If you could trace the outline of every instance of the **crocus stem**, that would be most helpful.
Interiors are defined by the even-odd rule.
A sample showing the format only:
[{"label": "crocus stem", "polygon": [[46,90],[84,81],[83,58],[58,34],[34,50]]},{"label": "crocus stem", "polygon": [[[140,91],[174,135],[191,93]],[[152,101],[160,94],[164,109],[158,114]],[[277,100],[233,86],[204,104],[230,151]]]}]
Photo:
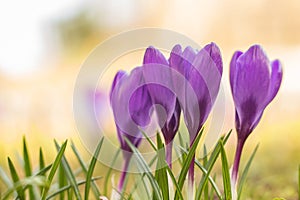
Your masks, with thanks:
[{"label": "crocus stem", "polygon": [[238,176],[238,172],[239,168],[240,160],[243,148],[245,141],[245,140],[238,139],[236,151],[233,165],[231,177],[232,184],[235,188],[236,186]]},{"label": "crocus stem", "polygon": [[194,168],[195,158],[195,154],[194,154],[189,168],[188,179],[188,198],[189,200],[194,198]]},{"label": "crocus stem", "polygon": [[127,156],[124,160],[124,163],[121,176],[119,180],[118,189],[118,190],[120,193],[123,189],[124,184],[127,173],[127,172],[131,158],[130,155],[128,158]]},{"label": "crocus stem", "polygon": [[166,160],[168,164],[170,169],[172,169],[172,153],[173,141],[169,141],[171,142],[167,143],[166,148]]}]

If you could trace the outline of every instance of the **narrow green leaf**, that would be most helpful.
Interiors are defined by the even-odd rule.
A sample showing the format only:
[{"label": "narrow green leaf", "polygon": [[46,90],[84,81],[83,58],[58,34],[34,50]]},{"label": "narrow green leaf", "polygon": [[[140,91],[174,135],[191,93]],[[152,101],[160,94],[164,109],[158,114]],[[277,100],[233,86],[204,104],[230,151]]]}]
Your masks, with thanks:
[{"label": "narrow green leaf", "polygon": [[[71,143],[71,147],[81,167],[83,172],[84,172],[85,176],[87,174],[87,170],[88,170],[85,163],[82,158],[74,143],[72,141]],[[99,190],[98,191],[98,187],[95,182],[92,181],[91,184],[92,190],[94,195],[97,200],[101,194]]]},{"label": "narrow green leaf", "polygon": [[65,151],[67,145],[67,141],[65,141],[59,150],[59,151],[56,157],[54,162],[51,167],[51,169],[47,178],[48,182],[48,186],[45,187],[42,193],[42,195],[41,199],[44,200],[45,200],[47,194],[50,186],[51,184],[58,167],[61,161],[63,155]]},{"label": "narrow green leaf", "polygon": [[161,192],[158,184],[155,178],[151,172],[151,170],[144,159],[141,154],[133,144],[126,138],[125,139],[126,143],[127,143],[135,155],[137,159],[139,166],[141,167],[143,172],[147,174],[146,175],[148,178],[152,186],[154,192],[155,198],[159,200],[162,199]]},{"label": "narrow green leaf", "polygon": [[178,181],[178,185],[180,189],[180,191],[176,190],[175,196],[174,199],[177,200],[178,200],[179,196],[179,192],[182,190],[190,165],[195,154],[195,152],[201,137],[204,129],[202,128],[200,132],[195,139],[193,144],[187,155],[186,159],[184,161],[179,177]]},{"label": "narrow green leaf", "polygon": [[0,178],[2,181],[8,188],[13,186],[13,184],[10,179],[8,175],[3,169],[0,165]]},{"label": "narrow green leaf", "polygon": [[152,141],[144,131],[140,129],[140,130],[143,135],[147,140],[149,144],[150,144],[153,149],[153,150],[157,151],[157,149],[154,142]]},{"label": "narrow green leaf", "polygon": [[[28,151],[26,140],[24,135],[23,137],[23,155],[24,165],[24,169],[26,177],[30,177],[32,174],[31,164]],[[29,195],[30,199],[36,199],[35,195],[34,194],[33,189],[30,185],[29,187]]]},{"label": "narrow green leaf", "polygon": [[[12,162],[8,156],[8,163],[12,179],[15,185],[16,184],[20,181],[20,180],[15,168]],[[16,186],[16,191],[18,195],[18,197],[20,200],[24,200],[25,198],[24,194],[24,190],[21,184],[20,186]]]},{"label": "narrow green leaf", "polygon": [[92,177],[97,160],[98,157],[102,146],[104,137],[100,140],[100,141],[95,151],[92,159],[91,160],[86,177],[85,192],[85,200],[88,200],[90,186],[92,178]]},{"label": "narrow green leaf", "polygon": [[205,186],[206,186],[208,180],[210,175],[210,173],[219,155],[220,151],[220,145],[222,138],[221,138],[215,147],[207,163],[207,166],[204,167],[207,169],[207,172],[205,176],[201,178],[201,179],[196,192],[196,199],[199,199],[201,196]]},{"label": "narrow green leaf", "polygon": [[[27,177],[23,179],[18,182],[16,182],[13,186],[8,188],[3,195],[1,199],[4,200],[9,198],[11,194],[20,188],[25,188],[29,186],[41,186],[41,187],[46,185],[47,183],[47,182],[44,176],[30,176],[32,177]],[[17,198],[19,198],[18,196]]]},{"label": "narrow green leaf", "polygon": [[[219,199],[222,199],[222,196],[220,190],[219,190],[217,185],[211,176],[209,174],[208,178],[211,185],[212,185],[212,189],[214,190],[217,195]],[[195,160],[195,163],[197,167],[201,170],[204,175],[206,175],[208,173],[206,169],[202,166],[198,160]],[[181,149],[184,153],[188,151],[184,149],[182,147]]]},{"label": "narrow green leaf", "polygon": [[168,173],[170,176],[174,185],[175,185],[175,187],[178,192],[179,198],[180,200],[184,200],[181,190],[172,171],[167,164],[168,163],[164,163],[167,165],[166,169],[168,172]]},{"label": "narrow green leaf", "polygon": [[159,133],[157,135],[157,145],[158,147],[156,152],[158,156],[158,159],[156,168],[155,177],[162,192],[162,195],[164,200],[168,200],[169,198],[169,190],[167,173],[166,169],[165,154],[165,149]]},{"label": "narrow green leaf", "polygon": [[[82,198],[80,192],[80,191],[77,184],[76,185],[76,180],[71,168],[69,164],[64,155],[62,155],[61,163],[62,163],[64,170],[69,181],[72,186],[73,191],[74,189],[74,193],[75,195],[77,200],[81,200]],[[58,152],[60,148],[60,147],[56,141],[55,140],[55,145],[57,149]]]},{"label": "narrow green leaf", "polygon": [[223,181],[224,193],[225,197],[223,197],[227,200],[231,200],[232,199],[231,188],[230,173],[229,169],[228,162],[225,150],[223,143],[220,143],[221,151],[222,170]]},{"label": "narrow green leaf", "polygon": [[[113,169],[114,168],[110,167],[107,172],[106,175],[104,182],[104,195],[107,196],[108,191],[109,179]],[[110,166],[114,166],[115,163],[117,159],[119,154],[120,154],[121,150],[122,149],[118,149],[118,150],[114,156],[112,161],[110,165]]]},{"label": "narrow green leaf", "polygon": [[[134,193],[141,181],[144,182],[143,179],[146,174],[144,173],[140,176],[141,178],[141,179],[137,181],[136,182],[134,186],[130,192],[128,198],[129,199],[133,198],[132,197],[133,192]],[[157,159],[157,155],[156,155],[150,160],[149,165],[149,167],[153,167],[152,166],[155,162]]]},{"label": "narrow green leaf", "polygon": [[43,152],[41,147],[40,146],[39,153],[39,168],[40,170],[44,168],[45,168],[45,164]]},{"label": "narrow green leaf", "polygon": [[247,175],[249,171],[251,164],[254,158],[259,146],[259,144],[257,144],[247,163],[243,171],[242,170],[241,178],[239,180],[238,189],[237,187],[238,196],[238,200],[241,198],[243,186],[246,180]]},{"label": "narrow green leaf", "polygon": [[50,168],[51,170],[52,164],[51,164],[47,166],[42,169],[40,169],[36,174],[35,172],[35,176],[42,176],[46,174],[48,170],[49,172]]},{"label": "narrow green leaf", "polygon": [[[59,189],[65,187],[68,183],[65,175],[65,171],[62,163],[60,163],[58,170],[58,187]],[[65,193],[63,192],[61,192],[59,196],[59,198],[60,200],[64,200],[65,198]]]},{"label": "narrow green leaf", "polygon": [[[209,200],[214,200],[214,191],[215,191],[213,187],[212,187],[210,191],[210,195],[208,196],[210,196]],[[213,178],[213,182],[217,181],[216,180],[216,174],[214,174]],[[221,195],[221,194],[217,196],[219,197],[217,198],[222,199]]]},{"label": "narrow green leaf", "polygon": [[[67,185],[57,190],[53,193],[46,197],[47,200],[51,199],[56,196],[66,191],[71,189],[72,187],[72,185],[70,184],[68,185]],[[79,186],[84,184],[88,181],[84,180],[82,181],[80,181],[76,183]],[[102,178],[103,177],[95,177],[90,180],[92,181],[96,181]]]},{"label": "narrow green leaf", "polygon": [[[203,146],[203,166],[206,166],[208,161],[207,150],[205,143]],[[209,197],[209,185],[207,184],[204,189],[204,199],[208,199]],[[203,172],[202,177],[205,175]]]}]

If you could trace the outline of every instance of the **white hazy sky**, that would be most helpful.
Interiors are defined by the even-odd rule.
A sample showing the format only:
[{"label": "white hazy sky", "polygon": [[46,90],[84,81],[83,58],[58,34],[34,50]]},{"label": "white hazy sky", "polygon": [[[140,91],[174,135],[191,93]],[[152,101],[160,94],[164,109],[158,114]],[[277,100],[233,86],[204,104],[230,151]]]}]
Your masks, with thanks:
[{"label": "white hazy sky", "polygon": [[0,1],[0,70],[7,74],[22,74],[34,70],[38,65],[45,52],[45,45],[43,39],[43,22],[58,18],[62,15],[66,15],[70,12],[72,12],[78,8],[83,1],[84,0],[54,0],[50,1],[28,0],[24,1],[20,0],[11,0],[7,1]]}]

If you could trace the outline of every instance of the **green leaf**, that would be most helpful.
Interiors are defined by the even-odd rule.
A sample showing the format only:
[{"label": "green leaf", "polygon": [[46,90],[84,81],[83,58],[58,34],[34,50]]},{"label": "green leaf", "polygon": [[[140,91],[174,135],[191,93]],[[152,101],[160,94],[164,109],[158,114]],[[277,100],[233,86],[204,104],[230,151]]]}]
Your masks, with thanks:
[{"label": "green leaf", "polygon": [[34,175],[37,176],[41,176],[45,175],[45,173],[51,169],[52,165],[53,164],[51,164],[47,166],[42,169],[41,169]]},{"label": "green leaf", "polygon": [[[12,162],[8,156],[8,162],[9,168],[13,182],[14,182],[14,185],[18,183],[20,180],[15,168]],[[18,185],[20,186],[16,186],[16,188],[15,188],[18,195],[18,197],[20,200],[24,200],[25,198],[24,194],[24,190],[22,186],[23,185]]]},{"label": "green leaf", "polygon": [[[208,176],[209,181],[212,186],[212,188],[215,192],[220,200],[221,198],[222,200],[222,196],[220,191],[219,190],[217,185],[211,176]],[[195,163],[197,167],[201,170],[204,176],[208,173],[206,169],[202,166],[198,160],[195,160]],[[188,151],[182,148],[181,149],[184,153]]]},{"label": "green leaf", "polygon": [[140,130],[143,135],[147,140],[149,144],[150,144],[153,149],[153,150],[157,151],[157,149],[154,142],[152,141],[144,131],[140,129]]},{"label": "green leaf", "polygon": [[45,164],[43,152],[41,147],[40,146],[39,153],[39,168],[40,170],[44,168],[45,168]]},{"label": "green leaf", "polygon": [[11,187],[8,188],[3,195],[1,199],[4,200],[10,197],[10,195],[15,191],[19,189],[17,188],[25,188],[31,186],[41,186],[41,187],[46,185],[47,183],[44,176],[30,176],[32,177],[27,177],[17,182]]},{"label": "green leaf", "polygon": [[177,199],[179,198],[179,193],[182,189],[186,178],[187,172],[188,174],[189,167],[194,157],[197,146],[203,133],[203,129],[204,131],[203,127],[202,129],[195,139],[193,144],[187,155],[186,159],[184,161],[179,177],[178,181],[178,185],[180,189],[180,191],[176,190],[176,191],[174,199],[178,200]]},{"label": "green leaf", "polygon": [[[80,165],[82,169],[82,170],[85,174],[86,175],[88,170],[85,163],[79,153],[79,152],[76,147],[74,143],[72,141],[71,146],[71,147]],[[98,187],[95,182],[91,182],[91,185],[93,193],[96,199],[98,199],[101,194],[99,190],[98,191]]]},{"label": "green leaf", "polygon": [[[63,166],[61,162],[58,169],[58,184],[59,188],[62,188],[68,184],[65,174],[65,171]],[[65,193],[63,192],[61,192],[59,198],[60,200],[64,200],[65,198]]]},{"label": "green leaf", "polygon": [[[129,199],[133,198],[132,197],[133,192],[134,193],[141,181],[144,183],[143,179],[146,174],[144,172],[141,176],[141,179],[137,181],[136,182],[134,186],[130,192],[128,198]],[[149,163],[149,167],[153,167],[152,166],[155,162],[157,159],[157,155],[155,155],[151,160]],[[147,189],[146,187],[145,189]]]},{"label": "green leaf", "polygon": [[0,167],[0,178],[4,184],[8,187],[12,187],[13,185],[13,184],[8,176],[1,166]]},{"label": "green leaf", "polygon": [[51,169],[47,178],[48,184],[49,185],[45,187],[42,193],[42,195],[41,199],[44,200],[45,200],[47,194],[50,186],[51,184],[58,167],[60,163],[64,153],[67,145],[67,141],[65,141],[59,150],[59,151],[56,157],[54,162],[51,167]]},{"label": "green leaf", "polygon": [[220,146],[222,138],[221,138],[215,147],[207,163],[207,166],[204,167],[207,169],[207,172],[204,177],[202,177],[198,186],[196,193],[196,199],[198,199],[200,198],[203,191],[206,185],[208,180],[209,180],[210,174],[211,171],[219,155],[221,147]]},{"label": "green leaf", "polygon": [[[208,161],[207,150],[205,143],[203,146],[203,166],[206,166]],[[209,185],[207,184],[204,189],[204,199],[208,199],[209,197]],[[205,174],[204,172],[202,175],[202,178]]]},{"label": "green leaf", "polygon": [[155,198],[159,200],[162,199],[161,192],[158,184],[155,178],[151,172],[151,170],[144,159],[141,154],[133,144],[126,138],[125,139],[126,143],[127,143],[135,155],[137,159],[139,166],[143,169],[141,170],[145,173],[149,180],[154,192]]},{"label": "green leaf", "polygon": [[28,150],[26,142],[25,137],[23,137],[23,151],[24,167],[25,173],[26,177],[32,176],[31,175],[31,164],[30,162]]},{"label": "green leaf", "polygon": [[[31,164],[30,160],[27,146],[25,136],[23,136],[23,155],[24,165],[24,169],[26,177],[30,177],[32,175]],[[33,189],[30,185],[29,187],[29,195],[30,199],[36,199],[35,195],[34,194]]]},{"label": "green leaf", "polygon": [[172,171],[169,167],[165,161],[166,167],[167,165],[166,169],[168,172],[168,173],[170,176],[174,185],[175,185],[175,187],[178,192],[179,198],[180,200],[184,200],[181,190],[179,186],[173,173],[172,172]]},{"label": "green leaf", "polygon": [[85,192],[85,200],[88,200],[90,186],[92,178],[93,173],[97,160],[98,157],[102,146],[104,137],[100,140],[100,141],[95,151],[92,159],[90,163],[86,177]]},{"label": "green leaf", "polygon": [[[70,184],[68,185],[67,185],[57,190],[53,193],[46,197],[46,200],[52,199],[54,197],[66,191],[70,190],[73,186]],[[85,184],[86,184],[87,181],[85,180],[81,181],[80,181],[76,183],[79,186]],[[103,177],[95,177],[90,180],[92,181],[96,181],[102,178]]]},{"label": "green leaf", "polygon": [[[77,200],[81,200],[82,198],[80,192],[80,191],[77,184],[76,183],[75,175],[74,175],[72,170],[69,164],[64,155],[62,155],[61,163],[62,163],[64,170],[69,181],[72,186],[73,191],[74,189],[74,193],[75,195]],[[55,140],[55,145],[57,149],[58,152],[60,148],[60,147],[56,141]]]},{"label": "green leaf", "polygon": [[[104,195],[107,196],[108,187],[109,183],[109,178],[112,172],[113,168],[111,167],[110,167],[107,172],[106,175],[104,182]],[[115,163],[117,159],[119,154],[120,154],[121,150],[122,149],[118,149],[118,150],[114,156],[112,161],[110,165],[110,166],[114,166]]]},{"label": "green leaf", "polygon": [[237,190],[238,194],[238,200],[241,198],[243,186],[246,180],[247,175],[249,171],[251,164],[254,158],[259,146],[259,144],[257,144],[247,163],[243,171],[242,170],[241,178],[240,178]]},{"label": "green leaf", "polygon": [[164,200],[168,200],[169,198],[169,190],[167,173],[166,169],[165,154],[165,149],[159,133],[157,135],[157,145],[158,147],[156,152],[158,156],[158,159],[156,168],[155,177],[162,192],[163,198]]},{"label": "green leaf", "polygon": [[228,162],[225,150],[223,143],[220,143],[221,151],[222,170],[223,181],[224,193],[225,196],[224,199],[229,200],[233,199],[232,198],[231,189],[230,172],[229,169]]},{"label": "green leaf", "polygon": [[[213,196],[214,191],[215,191],[213,187],[212,187],[210,192],[210,196],[209,194],[210,198],[208,199],[213,200],[214,198],[214,194]],[[216,180],[216,174],[214,174],[213,178],[213,182],[217,181]],[[218,196],[219,199],[223,199],[222,198],[220,193],[220,196]]]}]

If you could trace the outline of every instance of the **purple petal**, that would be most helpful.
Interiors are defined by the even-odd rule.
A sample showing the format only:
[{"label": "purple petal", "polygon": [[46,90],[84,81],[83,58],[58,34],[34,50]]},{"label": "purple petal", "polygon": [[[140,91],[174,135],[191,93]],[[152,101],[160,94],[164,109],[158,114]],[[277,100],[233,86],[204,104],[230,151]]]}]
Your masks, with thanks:
[{"label": "purple petal", "polygon": [[249,104],[257,108],[249,108],[249,110],[257,110],[257,112],[263,109],[265,100],[268,94],[269,87],[270,81],[270,76],[269,61],[266,55],[260,46],[254,44],[249,50],[239,57],[236,63],[235,76],[235,84],[232,86],[233,90],[235,104],[241,121],[243,120],[241,116],[244,112],[240,109],[246,105],[244,104]]},{"label": "purple petal", "polygon": [[110,101],[111,103],[112,93],[114,90],[119,81],[125,74],[126,77],[126,72],[122,70],[118,71],[114,78],[110,92],[109,97],[110,97]]},{"label": "purple petal", "polygon": [[[219,89],[222,73],[222,64],[221,55],[218,47],[213,43],[211,43],[199,51],[194,60],[192,64],[192,67],[189,73],[188,79],[190,84],[191,84],[198,99],[198,105],[188,104],[188,112],[192,112],[190,126],[195,127],[194,131],[198,132],[206,120],[209,114],[216,99]],[[195,112],[195,108],[199,105],[200,113]],[[200,115],[200,119],[196,120],[196,115]],[[187,96],[191,96],[193,94],[187,94]],[[191,125],[196,124],[197,125]]]},{"label": "purple petal", "polygon": [[166,65],[168,65],[168,62],[164,56],[160,51],[155,48],[151,46],[147,48],[145,53],[144,56],[143,64],[156,63]]},{"label": "purple petal", "polygon": [[240,51],[236,51],[232,57],[230,64],[230,82],[231,88],[232,94],[235,89],[236,88],[234,88],[236,84],[235,85],[236,79],[236,69],[237,65],[236,64],[237,60],[243,53]]},{"label": "purple petal", "polygon": [[269,104],[274,98],[278,92],[279,89],[281,84],[282,78],[282,68],[281,64],[279,60],[274,60],[271,64],[271,70],[272,68],[271,77],[269,92],[268,98],[266,103]]},{"label": "purple petal", "polygon": [[156,111],[159,121],[160,126],[163,127],[166,121],[169,121],[173,114],[175,107],[176,97],[172,90],[173,86],[171,73],[171,69],[169,66],[168,62],[165,58],[161,52],[153,47],[149,47],[145,52],[143,69],[143,74],[145,79],[145,83],[147,86],[153,104],[157,104],[162,106],[163,110],[161,109],[156,109]]},{"label": "purple petal", "polygon": [[178,130],[180,121],[180,117],[181,109],[180,105],[178,101],[176,101],[175,111],[174,112],[170,120],[166,122],[162,129],[162,132],[164,136],[166,143],[167,144],[173,140]]},{"label": "purple petal", "polygon": [[152,106],[150,97],[145,86],[143,85],[144,81],[143,76],[143,72],[141,67],[137,67],[127,76],[122,76],[113,87],[111,94],[111,104],[113,111],[114,116],[120,142],[123,149],[128,149],[126,143],[124,143],[123,137],[127,137],[133,144],[137,144],[141,137],[141,134],[139,130],[138,126],[143,126],[148,124],[150,120],[149,114],[148,112],[151,106]]}]

